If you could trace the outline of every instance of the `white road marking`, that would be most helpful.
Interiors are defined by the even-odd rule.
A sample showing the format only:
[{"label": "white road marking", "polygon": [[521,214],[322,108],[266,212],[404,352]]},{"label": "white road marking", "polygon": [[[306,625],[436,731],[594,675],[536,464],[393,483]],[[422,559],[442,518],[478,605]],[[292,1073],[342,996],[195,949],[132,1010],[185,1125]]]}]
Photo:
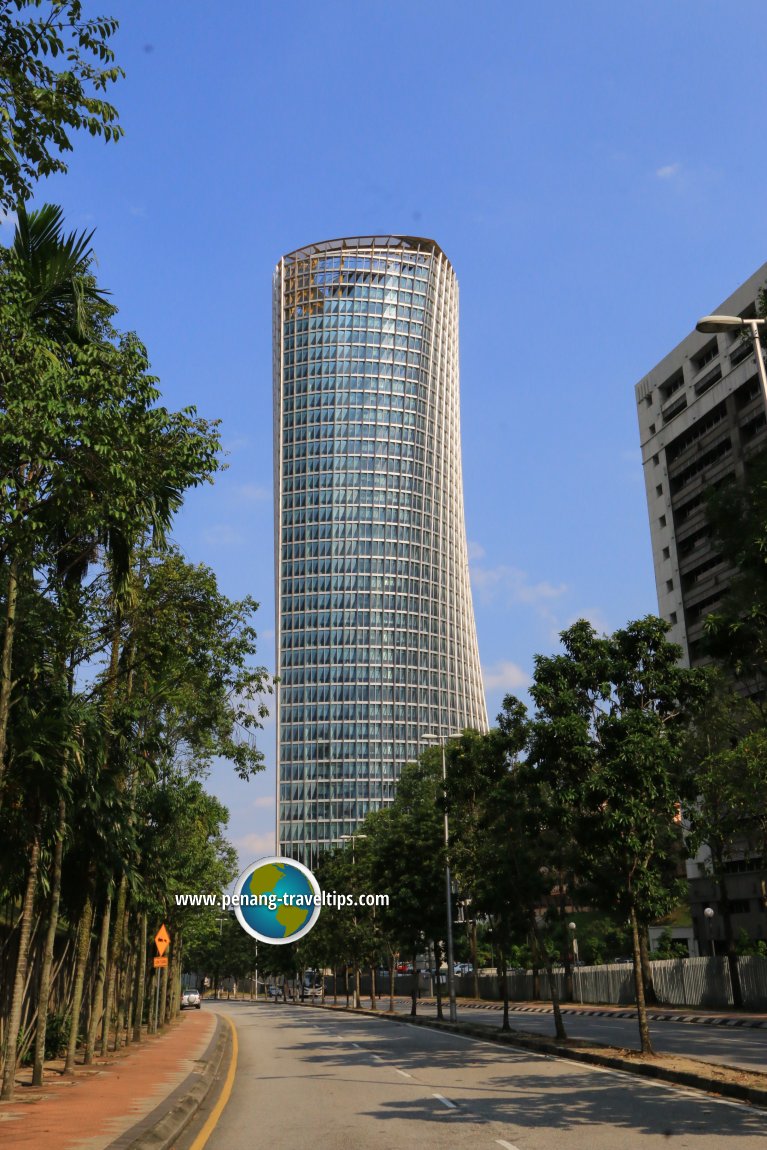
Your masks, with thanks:
[{"label": "white road marking", "polygon": [[411,1080],[413,1076],[395,1067],[395,1071],[402,1076]]},{"label": "white road marking", "polygon": [[[753,1108],[748,1102],[739,1102],[713,1097],[705,1091],[691,1090],[655,1079],[638,1077],[630,1072],[586,1063],[579,1063],[575,1060],[555,1055],[542,1054],[504,1043],[503,1045],[487,1040],[461,1035],[454,1032],[432,1031],[433,1033],[468,1043],[492,1047],[497,1053],[504,1049],[528,1056],[533,1059],[559,1062],[567,1065],[571,1068],[579,1066],[586,1070],[631,1080],[634,1085],[640,1088],[657,1089],[676,1095],[681,1095],[696,1101],[704,1099],[710,1104],[748,1110],[753,1113]],[[410,1025],[406,1021],[402,1025]]]},{"label": "white road marking", "polygon": [[518,1147],[503,1140],[496,1140],[496,1143],[507,1150],[518,1150]]},{"label": "white road marking", "polygon": [[444,1105],[449,1108],[454,1109],[458,1109],[458,1105],[451,1101],[440,1094],[434,1093],[433,1096],[437,1099]]}]

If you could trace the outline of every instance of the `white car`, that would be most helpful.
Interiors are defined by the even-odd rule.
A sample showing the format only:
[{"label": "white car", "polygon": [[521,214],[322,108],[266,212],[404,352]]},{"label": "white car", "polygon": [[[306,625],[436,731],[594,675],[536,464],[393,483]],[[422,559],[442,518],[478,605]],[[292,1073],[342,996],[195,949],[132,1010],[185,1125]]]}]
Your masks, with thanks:
[{"label": "white car", "polygon": [[201,997],[200,992],[196,989],[189,989],[182,992],[181,1009],[188,1008],[192,1008],[201,1009]]}]

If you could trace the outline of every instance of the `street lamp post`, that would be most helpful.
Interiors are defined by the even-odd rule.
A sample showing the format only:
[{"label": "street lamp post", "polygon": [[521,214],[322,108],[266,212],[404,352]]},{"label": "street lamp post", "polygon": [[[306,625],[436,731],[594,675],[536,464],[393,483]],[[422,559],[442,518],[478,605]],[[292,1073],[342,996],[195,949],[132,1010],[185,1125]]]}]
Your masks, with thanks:
[{"label": "street lamp post", "polygon": [[702,333],[707,334],[730,332],[739,330],[748,332],[753,342],[763,398],[767,407],[767,371],[763,360],[760,336],[760,329],[767,323],[767,319],[749,318],[745,319],[737,316],[713,315],[703,317],[696,325],[696,330]]},{"label": "street lamp post", "polygon": [[[360,980],[360,970],[356,952],[356,929],[355,930],[355,952],[354,975],[354,1005],[356,1009],[361,1009]],[[350,841],[352,845],[352,866],[354,872],[355,864],[355,844],[357,839],[365,839],[369,836],[363,833],[356,833],[349,835],[341,835],[337,841],[345,843]],[[356,912],[353,916],[353,923],[356,928],[357,923]]]},{"label": "street lamp post", "polygon": [[712,958],[716,956],[715,946],[712,933],[712,921],[715,913],[712,907],[705,907],[703,913],[706,921],[707,935]]},{"label": "street lamp post", "polygon": [[423,740],[439,740],[441,744],[443,790],[445,799],[444,816],[444,831],[446,886],[446,923],[447,931],[446,938],[447,960],[447,984],[449,1004],[449,1018],[452,1023],[457,1022],[457,1013],[454,968],[453,928],[452,913],[452,883],[450,867],[449,842],[449,822],[447,804],[447,781],[445,741],[438,734],[426,733],[421,736]]},{"label": "street lamp post", "polygon": [[568,923],[568,928],[572,933],[572,947],[574,964],[576,968],[576,973],[579,992],[579,999],[581,1006],[583,1003],[583,991],[579,965],[579,959],[578,944],[576,934],[576,923],[572,921]]}]

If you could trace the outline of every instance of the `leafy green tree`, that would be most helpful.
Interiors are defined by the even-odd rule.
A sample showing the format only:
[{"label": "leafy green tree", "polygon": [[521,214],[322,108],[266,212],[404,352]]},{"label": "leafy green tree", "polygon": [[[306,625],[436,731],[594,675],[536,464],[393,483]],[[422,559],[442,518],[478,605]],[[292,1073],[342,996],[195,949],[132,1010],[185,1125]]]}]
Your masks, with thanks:
[{"label": "leafy green tree", "polygon": [[411,1015],[417,1013],[417,955],[424,947],[424,941],[444,939],[446,921],[445,866],[441,764],[440,751],[431,750],[424,753],[419,763],[407,765],[402,771],[394,802],[389,808],[370,817],[365,826],[371,836],[368,842],[371,872],[369,890],[389,894],[389,907],[376,910],[381,930],[413,964]]},{"label": "leafy green tree", "polygon": [[635,983],[642,1053],[652,1053],[641,967],[640,928],[669,911],[678,899],[678,891],[667,886],[664,862],[669,841],[679,823],[679,803],[689,795],[682,741],[693,717],[703,707],[708,690],[708,675],[679,666],[680,649],[666,640],[667,623],[649,616],[602,638],[583,620],[561,634],[565,654],[537,658],[531,694],[536,704],[530,762],[547,788],[555,825],[578,842],[583,877],[599,884],[601,906],[624,910],[631,921]]},{"label": "leafy green tree", "polygon": [[673,940],[671,928],[665,928],[662,932],[659,938],[656,946],[653,952],[653,956],[658,959],[663,959],[686,958],[689,954],[686,942],[682,940]]},{"label": "leafy green tree", "polygon": [[705,625],[708,651],[723,665],[741,686],[741,690],[763,709],[764,688],[767,681],[767,453],[749,459],[743,483],[731,482],[713,492],[707,507],[707,515],[719,553],[732,566],[734,573],[727,592],[718,610],[706,618]]},{"label": "leafy green tree", "polygon": [[709,849],[709,870],[719,890],[719,906],[735,1006],[742,1006],[743,998],[737,959],[738,951],[733,925],[728,885],[728,864],[745,853],[760,857],[767,856],[767,736],[762,724],[759,706],[731,689],[720,678],[706,709],[689,733],[685,747],[692,774],[695,799],[685,809],[688,831],[688,848],[694,855],[704,843]]},{"label": "leafy green tree", "polygon": [[71,134],[82,129],[109,140],[118,140],[123,133],[117,122],[117,110],[102,97],[108,87],[122,76],[109,43],[119,24],[110,17],[83,18],[81,0],[0,0],[0,206],[0,210],[10,211],[30,196],[34,181],[52,173],[68,171],[63,154],[72,150]]},{"label": "leafy green tree", "polygon": [[560,1010],[545,930],[538,913],[552,884],[548,865],[550,857],[537,780],[534,774],[524,769],[521,755],[528,743],[529,726],[524,705],[509,695],[504,702],[498,728],[486,734],[467,733],[450,747],[448,772],[450,804],[454,814],[456,865],[463,889],[469,893],[474,912],[487,918],[496,955],[504,1007],[502,1028],[509,1030],[508,959],[516,940],[530,933],[534,950],[548,970],[557,1036],[566,1037]]}]

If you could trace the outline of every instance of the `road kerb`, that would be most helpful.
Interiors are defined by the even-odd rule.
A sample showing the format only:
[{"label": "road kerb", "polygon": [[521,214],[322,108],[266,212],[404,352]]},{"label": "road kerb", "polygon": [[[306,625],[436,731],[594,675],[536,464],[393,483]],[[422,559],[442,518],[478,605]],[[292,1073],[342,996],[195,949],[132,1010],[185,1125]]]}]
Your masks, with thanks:
[{"label": "road kerb", "polygon": [[[109,1146],[107,1150],[171,1150],[204,1105],[215,1097],[216,1092],[224,1089],[234,1064],[236,1045],[236,1035],[233,1024],[224,1015],[219,1015],[213,1036],[201,1060],[204,1064],[202,1070],[192,1072],[172,1093],[138,1124],[126,1131]],[[220,1113],[215,1105],[213,1113]]]}]

